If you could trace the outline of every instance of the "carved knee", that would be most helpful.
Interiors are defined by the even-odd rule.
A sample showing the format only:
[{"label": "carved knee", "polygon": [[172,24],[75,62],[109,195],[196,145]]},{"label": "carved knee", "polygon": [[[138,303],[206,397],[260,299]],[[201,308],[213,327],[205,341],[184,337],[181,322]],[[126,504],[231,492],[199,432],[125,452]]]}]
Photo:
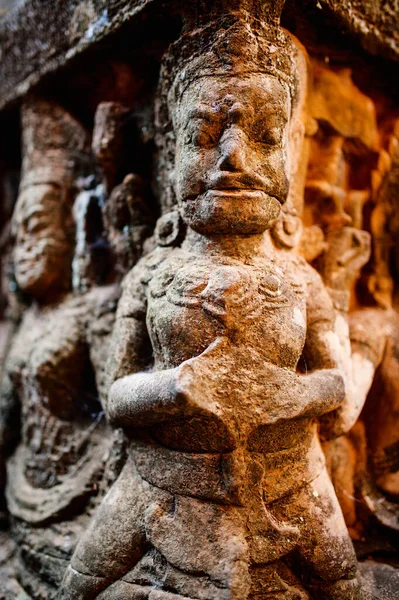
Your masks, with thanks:
[{"label": "carved knee", "polygon": [[82,573],[70,566],[67,567],[60,590],[57,593],[55,600],[93,600],[107,587],[109,582],[104,578]]},{"label": "carved knee", "polygon": [[149,598],[149,600],[196,600],[191,598],[168,592],[161,590],[154,590],[150,593]]},{"label": "carved knee", "polygon": [[124,581],[118,581],[102,592],[95,600],[148,600],[151,589],[150,587],[132,584]]},{"label": "carved knee", "polygon": [[348,580],[342,580],[331,583],[320,583],[311,586],[312,597],[316,600],[361,600],[361,590],[359,580],[356,578]]}]

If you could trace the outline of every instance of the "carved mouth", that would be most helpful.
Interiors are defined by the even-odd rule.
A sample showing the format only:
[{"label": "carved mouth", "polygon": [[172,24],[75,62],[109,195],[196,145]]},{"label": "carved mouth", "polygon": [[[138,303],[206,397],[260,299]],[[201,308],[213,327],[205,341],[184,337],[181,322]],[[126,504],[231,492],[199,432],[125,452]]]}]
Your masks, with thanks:
[{"label": "carved mouth", "polygon": [[219,204],[217,203],[231,202],[234,204],[237,203],[237,207],[240,205],[255,203],[253,204],[263,203],[272,200],[277,201],[281,206],[282,202],[279,198],[260,189],[248,188],[231,188],[226,189],[209,189],[202,194],[187,197],[182,201],[187,204],[196,204],[202,199],[207,202]]},{"label": "carved mouth", "polygon": [[242,173],[224,173],[217,176],[211,176],[208,181],[207,190],[219,190],[223,191],[228,190],[253,190],[267,192],[268,182],[261,177],[254,173],[250,174]]},{"label": "carved mouth", "polygon": [[226,188],[222,189],[218,188],[214,189],[208,189],[206,194],[210,193],[216,196],[235,196],[239,197],[243,195],[253,195],[257,197],[261,196],[269,196],[264,190],[255,188],[239,188],[233,187],[231,188]]},{"label": "carved mouth", "polygon": [[247,202],[255,201],[256,202],[262,201],[263,202],[268,199],[272,199],[276,200],[280,203],[279,199],[261,189],[247,188],[229,188],[225,189],[210,189],[203,194],[203,198],[212,199],[216,201],[229,199],[234,201]]}]

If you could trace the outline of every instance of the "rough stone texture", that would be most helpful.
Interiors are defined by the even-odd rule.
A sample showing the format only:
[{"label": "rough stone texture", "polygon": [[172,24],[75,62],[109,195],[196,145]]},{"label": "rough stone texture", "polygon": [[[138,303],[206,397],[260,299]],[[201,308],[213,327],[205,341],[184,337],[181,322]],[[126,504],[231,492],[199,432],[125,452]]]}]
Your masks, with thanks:
[{"label": "rough stone texture", "polygon": [[119,28],[154,0],[28,0],[20,6],[17,6],[0,21],[0,51],[1,55],[0,78],[0,107],[4,107],[9,102],[25,93],[46,74],[59,68],[92,45]]},{"label": "rough stone texture", "polygon": [[[108,481],[116,467],[118,447],[106,425],[101,404],[106,393],[105,364],[108,354],[107,340],[111,331],[118,294],[118,285],[96,285],[95,248],[103,226],[96,232],[95,207],[89,210],[87,200],[96,199],[96,189],[78,191],[76,182],[93,172],[94,164],[87,135],[82,126],[60,107],[49,102],[30,97],[23,109],[23,126],[24,156],[20,192],[13,216],[15,242],[13,257],[15,278],[20,291],[30,295],[34,302],[25,311],[8,351],[4,366],[1,399],[1,434],[2,464],[17,442],[21,423],[20,442],[8,464],[7,509],[12,520],[11,533],[18,542],[17,571],[26,590],[35,598],[48,598],[59,585],[75,539],[84,530],[91,499],[100,496],[102,482]],[[135,224],[144,223],[147,218],[136,213],[129,219]],[[138,252],[141,236],[130,245]],[[106,275],[103,254],[101,276]],[[97,203],[97,210],[101,218],[101,208]]]},{"label": "rough stone texture", "polygon": [[[384,68],[379,75],[353,40],[368,52],[396,60],[394,20],[388,22],[390,3],[301,2],[294,11],[292,3],[243,0],[183,2],[60,2],[56,6],[49,26],[42,2],[27,1],[0,20],[0,33],[9,52],[0,70],[3,107],[22,97],[22,105],[1,114],[5,134],[17,135],[15,114],[21,110],[22,156],[12,143],[0,142],[0,282],[0,524],[0,598],[24,600],[179,600],[392,600],[399,594],[398,547],[399,526],[398,391],[397,213],[399,128],[397,98]],[[324,37],[311,10],[324,14],[324,22],[347,28],[355,56],[340,51],[336,35]],[[161,15],[165,16],[165,30],[157,41]],[[279,24],[282,9],[287,30]]]},{"label": "rough stone texture", "polygon": [[[20,97],[28,91],[50,72],[54,72],[106,37],[118,31],[124,24],[134,20],[151,5],[162,8],[166,3],[160,0],[40,0],[26,0],[22,3],[11,3],[12,12],[6,2],[4,17],[0,22],[0,109]],[[394,0],[359,0],[355,2],[327,0],[303,0],[298,4],[305,12],[309,9],[324,10],[327,17],[357,38],[368,52],[395,60],[399,59],[398,21],[397,8]],[[183,1],[169,1],[169,10],[176,11]],[[197,1],[189,4],[194,14],[197,9]],[[284,1],[274,3],[277,11]],[[198,2],[199,7],[204,3]]]},{"label": "rough stone texture", "polygon": [[391,59],[398,60],[399,54],[399,18],[397,6],[394,0],[383,1],[369,0],[321,0],[317,4],[318,8],[326,10],[337,19],[344,28],[356,36],[367,51],[373,54],[380,54]]},{"label": "rough stone texture", "polygon": [[[64,579],[59,598],[107,597],[105,590],[125,589],[129,583],[144,598],[155,597],[154,584],[160,597],[190,598],[307,597],[306,588],[314,598],[360,598],[360,584],[354,551],[327,473],[317,433],[316,419],[334,410],[334,426],[345,418],[337,409],[344,400],[344,385],[336,352],[341,340],[334,334],[334,309],[317,273],[296,255],[274,249],[267,231],[277,222],[303,142],[304,129],[301,122],[307,82],[304,52],[280,29],[252,22],[245,12],[183,37],[166,57],[158,104],[157,125],[163,133],[169,122],[173,130],[175,159],[168,167],[171,184],[187,233],[181,248],[158,247],[145,258],[125,278],[114,331],[110,361],[110,391],[106,409],[112,424],[131,429],[131,463],[127,464],[78,545]],[[280,561],[288,556],[307,573],[305,587],[279,575]],[[312,374],[300,375],[294,373],[303,352]],[[207,53],[198,52],[204,42]],[[122,515],[123,529],[116,526]],[[182,575],[171,577],[174,568]],[[217,480],[221,469],[224,481]]]}]

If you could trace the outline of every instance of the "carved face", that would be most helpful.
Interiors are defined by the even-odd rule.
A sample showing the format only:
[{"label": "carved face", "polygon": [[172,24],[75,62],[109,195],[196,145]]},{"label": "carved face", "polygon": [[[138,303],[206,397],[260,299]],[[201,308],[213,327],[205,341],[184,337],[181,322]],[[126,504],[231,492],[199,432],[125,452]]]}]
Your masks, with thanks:
[{"label": "carved face", "polygon": [[274,77],[262,74],[252,74],[246,77],[205,77],[192,84],[185,92],[175,115],[176,145],[175,181],[177,197],[184,221],[199,233],[227,234],[246,234],[261,233],[273,225],[287,196],[289,167],[287,157],[290,100],[288,89]]},{"label": "carved face", "polygon": [[13,229],[15,237],[14,262],[16,279],[20,288],[24,291],[38,297],[63,288],[68,285],[70,275],[71,245],[68,235],[71,221],[65,213],[64,206],[62,199],[63,195],[61,188],[52,184],[43,183],[27,187],[20,193],[13,216]]},{"label": "carved face", "polygon": [[370,233],[350,227],[344,227],[338,230],[333,230],[328,233],[327,238],[328,247],[320,259],[320,267],[322,271],[324,282],[330,287],[349,291],[352,284],[359,275],[360,271],[370,258]]}]

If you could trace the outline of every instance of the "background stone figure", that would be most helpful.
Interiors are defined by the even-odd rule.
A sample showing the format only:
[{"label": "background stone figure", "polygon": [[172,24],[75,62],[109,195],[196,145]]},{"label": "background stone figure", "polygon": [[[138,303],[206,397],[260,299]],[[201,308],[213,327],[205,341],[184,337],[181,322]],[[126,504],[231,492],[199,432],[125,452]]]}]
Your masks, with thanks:
[{"label": "background stone figure", "polygon": [[[25,312],[8,354],[3,380],[1,402],[2,460],[11,453],[18,440],[17,422],[21,423],[20,441],[9,462],[8,471],[7,502],[14,535],[18,537],[22,579],[26,590],[34,597],[47,598],[58,584],[76,536],[81,532],[86,518],[82,511],[99,482],[113,437],[106,434],[100,398],[104,390],[103,373],[107,350],[106,342],[113,319],[116,296],[113,287],[96,288],[83,295],[69,293],[71,282],[71,264],[75,241],[72,208],[76,192],[75,179],[88,173],[92,167],[87,133],[74,118],[54,103],[33,98],[24,106],[23,114],[24,163],[20,192],[13,217],[15,244],[13,259],[17,284],[32,302]],[[57,536],[50,540],[48,530],[57,531]]]},{"label": "background stone figure", "polygon": [[[251,23],[232,14],[227,27],[221,32],[220,23],[211,24],[207,32],[188,34],[172,48],[175,71],[163,74],[170,80],[167,98],[175,136],[174,191],[188,233],[180,248],[157,248],[126,276],[113,335],[110,368],[112,384],[106,410],[112,423],[124,427],[131,441],[130,459],[80,541],[64,580],[60,598],[238,598],[309,598],[308,594],[280,559],[287,559],[290,566],[300,565],[312,598],[360,598],[356,559],[325,465],[317,434],[317,418],[337,408],[344,399],[344,383],[337,362],[333,307],[317,273],[298,257],[275,249],[266,231],[275,223],[286,197],[296,156],[292,151],[301,144],[304,128],[300,118],[306,83],[303,52],[285,31]],[[295,372],[302,353],[311,372],[302,376]],[[195,42],[209,38],[207,54],[197,54]]]},{"label": "background stone figure", "polygon": [[111,600],[343,599],[392,600],[399,594],[397,379],[397,189],[399,96],[397,87],[399,51],[395,30],[399,15],[393,1],[271,0],[130,0],[47,3],[43,0],[23,0],[0,18],[0,600],[90,599]]},{"label": "background stone figure", "polygon": [[372,363],[375,375],[372,387],[361,419],[352,435],[346,442],[349,446],[348,453],[354,452],[358,458],[355,468],[354,492],[358,492],[367,509],[360,519],[364,527],[372,514],[382,526],[397,531],[396,506],[399,490],[397,482],[399,466],[396,453],[397,441],[397,414],[396,371],[397,323],[396,292],[389,294],[393,281],[391,274],[395,268],[396,250],[396,219],[394,211],[397,185],[397,143],[394,136],[391,142],[391,163],[378,189],[377,200],[373,215],[374,243],[374,270],[369,279],[370,288],[380,306],[366,308],[352,312],[350,316],[350,332],[352,349]]}]

